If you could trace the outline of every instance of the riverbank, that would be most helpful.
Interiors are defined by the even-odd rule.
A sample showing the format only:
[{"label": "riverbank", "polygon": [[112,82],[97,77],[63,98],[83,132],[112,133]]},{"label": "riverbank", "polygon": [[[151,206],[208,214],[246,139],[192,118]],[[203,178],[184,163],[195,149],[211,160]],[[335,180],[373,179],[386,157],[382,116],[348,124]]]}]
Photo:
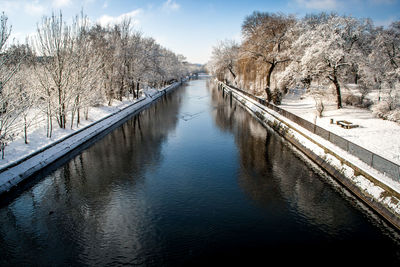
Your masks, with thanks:
[{"label": "riverbank", "polygon": [[132,102],[128,101],[121,102],[120,105],[112,107],[105,107],[99,112],[94,113],[96,121],[87,121],[81,125],[79,129],[61,131],[51,139],[41,140],[46,143],[34,142],[36,147],[15,144],[6,151],[10,154],[6,161],[2,161],[0,167],[0,195],[11,190],[27,178],[70,152],[124,119],[137,113],[158,99],[163,95],[179,86],[182,82],[177,82],[160,90],[150,90],[146,91],[144,96]]},{"label": "riverbank", "polygon": [[310,159],[334,177],[355,195],[400,230],[400,183],[375,169],[370,166],[358,158],[318,135],[304,128],[275,111],[261,104],[252,97],[238,90],[219,83],[219,89],[238,100],[243,105],[263,124],[273,128],[292,144],[306,155]]}]

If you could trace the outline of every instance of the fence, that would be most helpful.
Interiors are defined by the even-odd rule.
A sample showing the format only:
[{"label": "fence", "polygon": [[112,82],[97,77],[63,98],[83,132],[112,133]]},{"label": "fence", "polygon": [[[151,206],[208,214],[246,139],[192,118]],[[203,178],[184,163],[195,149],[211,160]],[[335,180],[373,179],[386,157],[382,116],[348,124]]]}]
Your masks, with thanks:
[{"label": "fence", "polygon": [[385,174],[396,182],[400,182],[400,165],[399,165],[376,154],[364,148],[341,137],[292,113],[278,107],[262,99],[240,89],[235,87],[229,86],[219,81],[220,88],[224,87],[230,90],[235,90],[241,93],[263,105],[275,111],[313,133],[329,141],[342,149],[355,156],[373,168]]}]

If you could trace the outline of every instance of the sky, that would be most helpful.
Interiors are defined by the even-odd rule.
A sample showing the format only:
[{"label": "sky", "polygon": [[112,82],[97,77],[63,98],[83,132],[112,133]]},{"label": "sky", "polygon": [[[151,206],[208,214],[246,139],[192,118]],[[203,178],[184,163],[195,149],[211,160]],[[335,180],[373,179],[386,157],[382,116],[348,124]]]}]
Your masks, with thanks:
[{"label": "sky", "polygon": [[61,9],[64,20],[72,22],[72,18],[83,10],[92,22],[99,23],[103,25],[117,23],[124,17],[130,17],[134,23],[134,29],[142,32],[144,36],[153,38],[163,46],[178,54],[182,54],[191,63],[206,63],[210,58],[213,47],[220,41],[231,39],[241,41],[241,26],[245,18],[254,11],[271,12],[281,12],[287,14],[293,14],[300,18],[308,13],[335,12],[341,15],[350,15],[360,18],[371,18],[376,25],[387,26],[393,21],[400,20],[400,0],[287,0],[281,1],[263,0],[248,0],[244,1],[224,0],[90,0],[0,0],[0,12],[4,11],[8,18],[8,22],[12,27],[12,35],[9,42],[16,40],[23,43],[26,37],[34,33],[43,16],[51,16],[52,12],[58,13]]}]

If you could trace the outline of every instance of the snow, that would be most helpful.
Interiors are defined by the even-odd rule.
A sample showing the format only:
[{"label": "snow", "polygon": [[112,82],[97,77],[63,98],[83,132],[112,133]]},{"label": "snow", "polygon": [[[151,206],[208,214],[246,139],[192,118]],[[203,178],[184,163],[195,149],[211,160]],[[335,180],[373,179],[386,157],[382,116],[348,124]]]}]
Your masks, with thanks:
[{"label": "snow", "polygon": [[78,128],[74,124],[74,128],[70,129],[69,124],[66,129],[61,129],[54,122],[52,136],[51,138],[46,138],[46,127],[44,119],[29,129],[28,138],[28,144],[24,143],[23,135],[21,134],[12,142],[8,144],[5,150],[5,158],[0,160],[0,168],[4,167],[20,159],[45,147],[50,144],[55,142],[67,136],[72,134],[78,130],[88,126],[95,122],[104,118],[109,115],[114,113],[136,102],[136,101],[125,100],[123,101],[114,100],[111,107],[104,104],[105,105],[97,107],[91,107],[89,110],[88,120],[82,120]]},{"label": "snow", "polygon": [[[381,119],[374,116],[370,110],[347,106],[341,109],[337,109],[334,101],[335,97],[330,101],[324,100],[325,108],[322,119],[316,116],[315,103],[314,99],[310,96],[306,96],[302,97],[298,94],[288,94],[283,99],[282,103],[279,107],[295,114],[302,118],[314,123],[323,128],[379,155],[395,163],[400,164],[400,126],[398,123]],[[349,129],[345,129],[335,124],[339,120],[345,120],[357,125],[360,127]],[[331,124],[329,120],[333,119],[335,123]]]},{"label": "snow", "polygon": [[155,89],[151,88],[144,90],[143,92],[147,98],[148,97],[153,98],[159,91]]},{"label": "snow", "polygon": [[[152,89],[147,92],[147,96],[134,101],[127,100],[121,101],[114,100],[112,106],[107,106],[91,107],[89,113],[89,118],[81,123],[78,128],[70,129],[60,129],[55,124],[54,128],[52,138],[46,138],[46,126],[43,120],[32,128],[28,134],[29,144],[25,144],[22,135],[7,146],[5,159],[0,160],[0,167],[3,171],[0,174],[0,194],[8,190],[32,174],[61,157],[80,145],[113,125],[122,119],[155,100],[166,92],[178,86],[181,83],[175,83],[165,88],[160,91]],[[22,161],[18,165],[12,166],[15,162]]]}]

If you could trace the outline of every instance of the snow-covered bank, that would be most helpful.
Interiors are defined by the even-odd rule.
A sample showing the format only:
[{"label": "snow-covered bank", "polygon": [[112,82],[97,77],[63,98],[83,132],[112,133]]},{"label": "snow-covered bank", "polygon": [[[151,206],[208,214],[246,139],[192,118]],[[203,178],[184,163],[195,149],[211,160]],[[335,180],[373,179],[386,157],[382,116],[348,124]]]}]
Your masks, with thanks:
[{"label": "snow-covered bank", "polygon": [[357,196],[394,225],[400,229],[400,183],[393,180],[369,166],[357,158],[331,143],[327,140],[311,132],[276,112],[262,105],[239,91],[220,84],[226,92],[230,93],[261,121],[260,122],[273,128],[277,131],[307,156],[343,184],[347,188]]},{"label": "snow-covered bank", "polygon": [[[325,109],[321,118],[316,116],[315,101],[312,96],[304,96],[290,93],[283,98],[282,103],[279,107],[290,112],[346,139],[379,155],[400,165],[400,126],[398,123],[377,118],[372,113],[372,111],[351,106],[347,106],[341,109],[337,109],[334,101],[325,100]],[[335,122],[343,119],[359,126],[352,129],[345,129],[335,124],[329,123],[332,118]]]},{"label": "snow-covered bank", "polygon": [[2,161],[2,165],[0,171],[0,194],[8,191],[26,178],[53,162],[92,138],[96,136],[118,122],[140,110],[157,99],[164,94],[180,85],[180,83],[175,83],[161,90],[149,90],[145,92],[145,96],[133,102],[125,101],[116,106],[110,107],[102,107],[92,110],[91,115],[91,119],[82,123],[80,128],[72,130],[56,130],[52,139],[45,138],[39,126],[36,132],[30,134],[30,139],[36,142],[30,142],[37,146],[30,146],[23,144],[23,140],[19,140],[11,145],[7,148],[7,161]]}]

